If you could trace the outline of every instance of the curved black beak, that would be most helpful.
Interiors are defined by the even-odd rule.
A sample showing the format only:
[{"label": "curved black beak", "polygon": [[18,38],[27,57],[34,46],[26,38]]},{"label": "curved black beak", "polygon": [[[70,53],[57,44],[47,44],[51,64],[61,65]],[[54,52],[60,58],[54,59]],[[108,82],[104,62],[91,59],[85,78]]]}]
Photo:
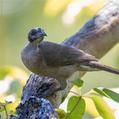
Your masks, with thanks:
[{"label": "curved black beak", "polygon": [[47,36],[47,34],[43,31],[39,34],[41,34],[41,36]]}]

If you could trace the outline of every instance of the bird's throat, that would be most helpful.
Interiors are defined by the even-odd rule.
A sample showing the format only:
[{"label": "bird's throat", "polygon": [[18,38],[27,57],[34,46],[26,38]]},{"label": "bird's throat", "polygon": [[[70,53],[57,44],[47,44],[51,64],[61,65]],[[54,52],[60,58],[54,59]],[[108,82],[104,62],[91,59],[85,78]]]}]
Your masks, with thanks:
[{"label": "bird's throat", "polygon": [[29,44],[31,45],[31,46],[35,48],[36,46],[36,49],[39,43],[40,45],[40,41],[41,43],[43,39],[42,38],[38,38],[40,39],[37,39]]}]

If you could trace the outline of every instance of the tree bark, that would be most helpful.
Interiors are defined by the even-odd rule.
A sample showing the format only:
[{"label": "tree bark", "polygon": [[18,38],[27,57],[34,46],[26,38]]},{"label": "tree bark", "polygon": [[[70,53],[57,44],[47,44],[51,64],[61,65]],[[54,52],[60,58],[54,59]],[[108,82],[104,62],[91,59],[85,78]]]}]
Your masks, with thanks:
[{"label": "tree bark", "polygon": [[[108,0],[99,12],[90,20],[76,33],[72,36],[65,40],[62,44],[68,45],[69,46],[73,46],[77,48],[81,49],[88,53],[93,55],[98,58],[100,58],[106,54],[114,45],[118,43],[119,39],[119,1],[117,0]],[[40,76],[33,74],[31,74],[31,75],[29,78],[23,91],[21,102],[24,103],[32,96],[36,97],[37,98],[45,98],[49,100],[55,108],[56,107],[60,105],[62,97],[62,92],[58,91],[59,87],[59,84],[56,79],[52,79],[47,77]],[[72,86],[68,83],[67,82],[68,88],[64,91],[68,91],[71,87]],[[81,72],[80,70],[80,75],[81,77],[87,72]],[[68,68],[66,72],[67,74],[68,72]]]}]

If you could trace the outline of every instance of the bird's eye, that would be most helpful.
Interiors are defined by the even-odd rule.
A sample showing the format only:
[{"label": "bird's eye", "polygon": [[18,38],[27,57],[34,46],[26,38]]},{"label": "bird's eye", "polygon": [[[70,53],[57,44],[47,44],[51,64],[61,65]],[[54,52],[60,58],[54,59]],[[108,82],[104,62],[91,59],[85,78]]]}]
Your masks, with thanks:
[{"label": "bird's eye", "polygon": [[32,29],[30,34],[33,35],[37,34],[38,31],[36,29]]},{"label": "bird's eye", "polygon": [[38,28],[38,31],[41,32],[42,32],[41,28]]}]

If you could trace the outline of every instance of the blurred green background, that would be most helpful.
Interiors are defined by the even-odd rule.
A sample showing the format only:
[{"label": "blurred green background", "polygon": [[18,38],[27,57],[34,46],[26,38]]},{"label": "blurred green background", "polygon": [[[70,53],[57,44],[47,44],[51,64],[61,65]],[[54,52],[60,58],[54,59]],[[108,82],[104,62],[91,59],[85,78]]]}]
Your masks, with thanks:
[{"label": "blurred green background", "polygon": [[[9,85],[7,90],[1,92],[0,95],[4,100],[4,97],[8,95],[14,94],[16,95],[16,89],[18,93],[16,97],[19,99],[21,93],[21,89],[25,83],[25,82],[28,77],[29,72],[24,66],[21,61],[20,57],[20,53],[21,49],[22,49],[27,41],[27,34],[30,29],[38,26],[44,28],[48,36],[46,38],[47,40],[60,43],[61,42],[65,39],[69,37],[80,29],[83,25],[87,21],[96,14],[97,11],[103,6],[104,2],[104,0],[0,0],[0,77],[2,83],[3,78],[5,82],[6,80],[10,86]],[[83,89],[84,93],[88,90],[93,87],[118,87],[119,85],[119,76],[104,72],[95,72],[91,73],[87,73],[83,78],[85,82]],[[118,44],[103,58],[102,58],[101,62],[107,64],[111,66],[118,67],[119,69],[119,56],[118,49],[119,51],[119,46]],[[13,78],[9,84],[9,82],[6,78],[6,76],[9,76]],[[1,83],[0,82],[0,87],[3,86],[3,84]],[[4,89],[0,88],[0,91]],[[6,84],[4,84],[4,86],[5,88]],[[19,85],[19,90],[18,88]]]},{"label": "blurred green background", "polygon": [[[18,66],[23,68],[23,66],[20,59],[20,52],[24,45],[27,41],[27,34],[30,29],[34,27],[40,26],[40,27],[44,28],[47,33],[48,37],[46,39],[50,41],[57,42],[61,42],[68,37],[80,29],[80,28],[88,19],[92,17],[99,8],[100,7],[102,2],[98,2],[100,3],[98,7],[97,8],[93,8],[90,5],[91,3],[94,4],[93,2],[86,4],[86,1],[80,0],[51,0],[0,0],[0,10],[1,8],[0,17],[0,46],[0,54],[1,60],[0,64],[1,66],[8,65],[13,65]],[[90,1],[92,0],[87,0]]]}]

